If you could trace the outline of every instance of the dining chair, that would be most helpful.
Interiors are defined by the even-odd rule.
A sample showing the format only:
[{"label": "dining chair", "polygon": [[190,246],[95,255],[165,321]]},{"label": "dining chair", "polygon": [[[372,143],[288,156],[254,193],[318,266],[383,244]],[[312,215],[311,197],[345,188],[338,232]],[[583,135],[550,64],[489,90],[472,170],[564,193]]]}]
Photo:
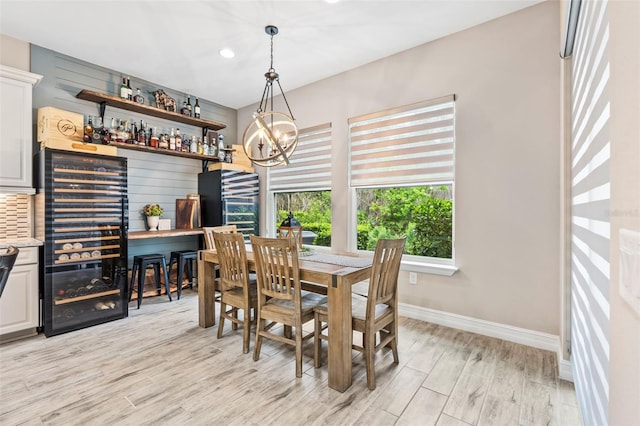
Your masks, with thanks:
[{"label": "dining chair", "polygon": [[[378,239],[373,257],[367,297],[363,297],[357,294],[352,294],[352,330],[362,333],[362,346],[353,344],[352,348],[364,354],[366,369],[367,385],[370,390],[375,389],[374,354],[388,345],[392,349],[394,363],[398,364],[397,338],[398,332],[398,293],[397,280],[406,237],[396,239]],[[328,306],[324,304],[315,308],[314,315],[314,367],[320,367],[320,353],[321,341],[330,339],[330,336],[322,335],[322,330],[327,328],[328,316]],[[376,345],[376,336],[380,332],[380,341]]]},{"label": "dining chair", "polygon": [[303,236],[303,226],[280,226],[278,229],[278,238],[291,238],[296,241],[298,250],[302,250],[303,242],[302,238]]},{"label": "dining chair", "polygon": [[215,247],[213,236],[214,232],[223,233],[237,233],[237,225],[220,225],[222,226],[207,227],[203,227],[204,236],[205,244],[205,249],[214,249]]},{"label": "dining chair", "polygon": [[[302,325],[314,319],[314,308],[325,302],[327,297],[301,290],[300,283],[300,275],[297,244],[295,240],[288,238],[266,238],[250,236],[257,272],[258,300],[258,308],[256,332],[256,341],[254,349],[254,362],[259,359],[263,337],[283,343],[295,346],[296,370],[296,377],[302,377],[302,345],[304,340],[313,337],[313,331],[304,336]],[[285,335],[276,334],[271,331],[276,324],[281,324],[285,326]],[[286,332],[287,326],[294,329],[293,338]]]},{"label": "dining chair", "polygon": [[[248,353],[250,344],[250,332],[252,321],[252,311],[254,319],[257,306],[257,299],[256,280],[250,280],[245,244],[243,235],[238,233],[222,233],[214,232],[213,234],[216,250],[218,254],[220,275],[219,286],[221,291],[219,322],[217,335],[218,339],[222,337],[225,319],[232,322],[232,330],[236,330],[238,325],[243,326],[243,353]],[[239,320],[238,313],[241,309],[243,313],[243,318]]]},{"label": "dining chair", "polygon": [[15,263],[19,253],[19,249],[13,246],[9,246],[4,254],[0,254],[0,296],[1,296],[5,288],[7,281]]}]

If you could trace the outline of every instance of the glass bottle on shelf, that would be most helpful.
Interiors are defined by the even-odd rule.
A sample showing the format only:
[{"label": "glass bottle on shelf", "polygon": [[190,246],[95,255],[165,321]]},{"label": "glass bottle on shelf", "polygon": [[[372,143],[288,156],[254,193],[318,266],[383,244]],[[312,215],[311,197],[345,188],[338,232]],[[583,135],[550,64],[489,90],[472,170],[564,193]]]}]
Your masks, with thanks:
[{"label": "glass bottle on shelf", "polygon": [[174,128],[171,128],[170,133],[169,140],[169,144],[168,149],[174,151],[176,147],[176,142],[175,137]]},{"label": "glass bottle on shelf", "polygon": [[180,134],[180,129],[178,128],[176,129],[175,140],[175,150],[178,151],[182,151],[182,138]]},{"label": "glass bottle on shelf", "polygon": [[154,148],[158,148],[159,146],[159,139],[157,131],[157,127],[152,129],[150,127],[149,132],[149,145]]},{"label": "glass bottle on shelf", "polygon": [[188,111],[186,102],[184,101],[183,100],[183,104],[180,111],[181,114],[186,116],[188,115]]},{"label": "glass bottle on shelf", "polygon": [[111,124],[109,130],[109,137],[110,141],[114,142],[117,141],[117,128],[115,124],[115,118],[112,117],[111,120]]},{"label": "glass bottle on shelf", "polygon": [[201,146],[201,142],[200,138],[197,139],[197,143],[192,137],[189,147],[190,147],[190,152],[196,154],[198,153],[198,146]]},{"label": "glass bottle on shelf", "polygon": [[158,147],[162,149],[169,149],[169,144],[167,136],[164,132],[163,134],[161,134],[159,138]]},{"label": "glass bottle on shelf", "polygon": [[226,155],[225,157],[226,152],[224,150],[224,141],[223,143],[224,138],[223,135],[219,135],[218,138],[218,157],[220,162],[222,162],[226,161]]},{"label": "glass bottle on shelf", "polygon": [[130,79],[131,78],[127,77],[127,99],[131,101],[132,99],[133,101],[133,91],[130,85]]},{"label": "glass bottle on shelf", "polygon": [[187,114],[188,116],[192,116],[192,105],[190,101],[190,96],[188,96],[187,99],[186,107],[187,109]]},{"label": "glass bottle on shelf", "polygon": [[209,147],[207,142],[207,138],[205,137],[201,144],[198,147],[198,154],[204,155],[208,155],[208,153]]},{"label": "glass bottle on shelf", "polygon": [[142,120],[141,121],[140,126],[138,130],[137,139],[138,146],[139,145],[146,145],[147,133],[145,129],[145,126]]},{"label": "glass bottle on shelf", "polygon": [[143,97],[139,88],[136,89],[136,94],[133,99],[134,101],[135,102],[139,104],[144,104],[144,97]]},{"label": "glass bottle on shelf", "polygon": [[124,99],[128,99],[128,94],[127,81],[126,77],[123,77],[121,86],[120,87],[120,98]]},{"label": "glass bottle on shelf", "polygon": [[199,102],[199,100],[197,96],[196,99],[194,107],[194,117],[196,118],[200,118],[201,112]]},{"label": "glass bottle on shelf", "polygon": [[92,140],[92,136],[94,132],[93,122],[91,116],[88,116],[88,120],[84,127],[83,141],[86,142],[91,142]]}]

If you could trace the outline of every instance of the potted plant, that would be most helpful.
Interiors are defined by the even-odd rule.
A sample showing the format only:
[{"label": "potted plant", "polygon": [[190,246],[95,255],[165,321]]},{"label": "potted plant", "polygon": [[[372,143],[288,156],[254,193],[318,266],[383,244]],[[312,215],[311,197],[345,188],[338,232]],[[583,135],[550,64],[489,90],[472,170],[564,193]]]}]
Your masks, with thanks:
[{"label": "potted plant", "polygon": [[157,204],[148,204],[143,207],[142,213],[147,217],[147,223],[150,231],[157,231],[160,217],[163,213],[163,209]]}]

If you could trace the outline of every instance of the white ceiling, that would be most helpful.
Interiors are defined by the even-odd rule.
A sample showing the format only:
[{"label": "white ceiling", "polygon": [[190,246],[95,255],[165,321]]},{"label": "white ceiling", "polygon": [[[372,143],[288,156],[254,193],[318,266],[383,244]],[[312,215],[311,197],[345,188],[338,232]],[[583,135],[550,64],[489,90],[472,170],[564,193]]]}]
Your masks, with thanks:
[{"label": "white ceiling", "polygon": [[[274,68],[280,75],[280,81],[285,92],[521,9],[544,0],[424,0],[420,1],[346,0],[333,4],[320,0],[281,1],[213,0],[206,1],[184,0],[132,0],[128,1],[96,0],[0,0],[0,33],[168,87],[234,108],[239,108],[259,101],[264,87],[264,74],[269,68],[270,41],[263,28],[271,23],[279,28],[279,34],[274,37]],[[232,59],[223,59],[217,52],[224,47],[232,48],[237,55]]]}]

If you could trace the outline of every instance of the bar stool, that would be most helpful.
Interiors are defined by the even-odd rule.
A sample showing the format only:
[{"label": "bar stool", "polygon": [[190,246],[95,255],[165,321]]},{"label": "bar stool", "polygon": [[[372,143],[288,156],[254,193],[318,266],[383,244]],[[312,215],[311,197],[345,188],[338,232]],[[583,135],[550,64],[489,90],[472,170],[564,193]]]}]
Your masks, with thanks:
[{"label": "bar stool", "polygon": [[192,288],[193,284],[193,263],[197,258],[197,251],[191,250],[184,250],[180,251],[172,251],[170,257],[169,266],[169,276],[171,276],[172,266],[175,261],[177,264],[177,289],[178,301],[181,296],[181,294],[185,260],[188,264],[186,269],[189,282],[189,287]]},{"label": "bar stool", "polygon": [[138,273],[137,301],[139,310],[141,304],[144,290],[144,285],[146,274],[146,270],[149,266],[153,266],[154,270],[155,283],[159,295],[160,293],[160,266],[163,270],[164,278],[166,292],[170,301],[172,301],[166,262],[165,256],[161,254],[148,254],[146,255],[142,255],[134,256],[132,272],[129,293],[129,302],[131,299],[134,285],[136,277],[136,273]]}]

